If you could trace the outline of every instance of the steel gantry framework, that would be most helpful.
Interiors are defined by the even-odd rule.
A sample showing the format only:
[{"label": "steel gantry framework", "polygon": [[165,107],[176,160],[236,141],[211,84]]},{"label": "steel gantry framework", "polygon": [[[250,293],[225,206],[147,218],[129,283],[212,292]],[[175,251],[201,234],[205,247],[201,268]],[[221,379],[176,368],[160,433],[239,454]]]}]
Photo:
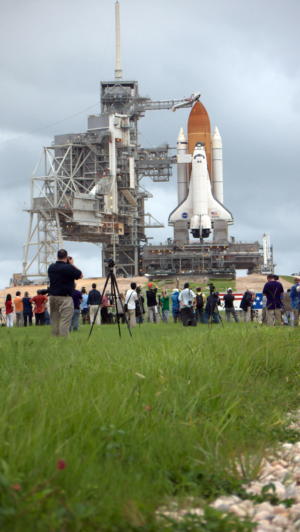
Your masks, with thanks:
[{"label": "steel gantry framework", "polygon": [[[105,272],[105,259],[114,256],[118,263],[118,273],[126,275],[136,275],[141,271],[140,244],[147,242],[145,230],[151,228],[161,228],[162,224],[145,211],[145,201],[153,196],[141,184],[142,178],[146,176],[157,182],[169,181],[176,158],[170,157],[168,144],[149,149],[141,148],[138,143],[137,114],[120,114],[117,97],[115,99],[114,114],[111,107],[109,114],[88,117],[88,128],[85,134],[56,135],[52,146],[45,147],[31,178],[31,204],[29,209],[30,221],[27,241],[25,247],[23,267],[23,275],[25,279],[32,276],[45,277],[49,265],[55,258],[58,249],[63,247],[63,240],[101,244],[103,249],[103,272]],[[119,91],[121,82],[106,82],[105,87],[109,85]],[[137,87],[137,83],[130,81],[130,87]]]},{"label": "steel gantry framework", "polygon": [[27,241],[25,247],[23,267],[23,279],[34,276],[45,277],[50,263],[54,261],[58,249],[63,247],[63,240],[94,243],[102,246],[102,272],[106,274],[106,260],[112,256],[117,259],[117,273],[127,275],[138,275],[142,270],[140,254],[141,243],[147,243],[146,229],[164,227],[161,223],[145,212],[145,201],[153,196],[141,186],[141,179],[146,176],[157,182],[169,181],[176,158],[170,156],[168,144],[146,150],[139,146],[138,131],[138,122],[148,110],[170,109],[174,111],[181,107],[191,107],[200,97],[199,93],[177,100],[152,101],[149,97],[139,96],[137,81],[122,81],[120,29],[120,4],[116,2],[116,60],[115,81],[100,82],[101,114],[89,116],[87,132],[80,134],[69,134],[56,136],[52,145],[43,149],[43,153],[31,178],[31,204],[29,209],[30,221]]}]

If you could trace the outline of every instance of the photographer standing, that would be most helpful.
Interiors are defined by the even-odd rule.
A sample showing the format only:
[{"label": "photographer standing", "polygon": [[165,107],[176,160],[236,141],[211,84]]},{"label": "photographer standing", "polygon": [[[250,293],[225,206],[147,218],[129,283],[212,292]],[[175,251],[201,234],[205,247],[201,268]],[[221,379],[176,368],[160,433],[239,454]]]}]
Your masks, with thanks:
[{"label": "photographer standing", "polygon": [[83,276],[82,272],[74,265],[74,261],[72,257],[68,257],[67,251],[63,249],[58,251],[56,263],[51,264],[48,269],[48,274],[50,282],[49,292],[50,298],[50,320],[52,331],[52,335],[57,336],[69,336],[69,329],[74,312],[73,296],[75,287],[74,280],[81,279]]},{"label": "photographer standing", "polygon": [[[148,283],[148,289],[146,292],[147,303],[148,313],[147,311],[148,322],[153,323],[157,321],[156,317],[155,308],[157,306],[157,302],[156,297],[158,286],[152,283]],[[153,285],[156,287],[152,289]]]},{"label": "photographer standing", "polygon": [[197,325],[194,312],[193,311],[193,307],[196,306],[196,295],[191,291],[189,287],[189,283],[184,283],[184,290],[180,293],[179,298],[180,305],[181,311],[181,315],[183,326],[187,326],[190,322],[190,325],[195,326]]}]

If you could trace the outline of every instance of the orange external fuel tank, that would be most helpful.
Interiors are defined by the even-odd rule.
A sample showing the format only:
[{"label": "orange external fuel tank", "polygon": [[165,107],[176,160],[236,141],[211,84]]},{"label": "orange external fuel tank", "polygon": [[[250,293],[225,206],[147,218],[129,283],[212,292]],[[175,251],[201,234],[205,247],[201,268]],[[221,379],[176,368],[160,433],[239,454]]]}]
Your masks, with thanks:
[{"label": "orange external fuel tank", "polygon": [[[196,143],[199,141],[204,144],[207,158],[208,169],[210,178],[212,181],[211,168],[211,139],[210,122],[208,114],[203,104],[198,100],[194,105],[190,113],[188,121],[188,153],[193,154]],[[190,166],[190,172],[191,170],[191,164]]]}]

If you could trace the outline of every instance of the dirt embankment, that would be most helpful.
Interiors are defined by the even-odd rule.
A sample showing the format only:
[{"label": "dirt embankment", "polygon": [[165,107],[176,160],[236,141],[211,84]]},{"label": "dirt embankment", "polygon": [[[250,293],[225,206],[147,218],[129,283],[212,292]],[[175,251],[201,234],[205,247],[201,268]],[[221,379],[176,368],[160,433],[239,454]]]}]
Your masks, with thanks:
[{"label": "dirt embankment", "polygon": [[[38,289],[46,288],[46,285],[30,285],[24,286],[9,287],[4,290],[0,291],[0,298],[1,304],[8,293],[10,293],[13,299],[17,291],[21,292],[22,298],[24,294],[27,291],[31,297],[35,296]],[[105,283],[106,278],[87,278],[78,280],[76,287],[79,291],[83,287],[85,287],[88,293],[92,288],[92,284],[96,283],[98,291],[102,291]],[[130,279],[122,278],[117,278],[117,282],[119,289],[120,293],[124,292],[129,288],[131,282],[135,282],[139,286],[144,286],[149,280],[145,277],[135,277]],[[108,288],[110,291],[110,281]]]},{"label": "dirt embankment", "polygon": [[[240,277],[236,279],[236,285],[235,292],[243,292],[247,289],[257,292],[262,292],[263,287],[267,280],[266,276],[258,274],[252,274],[245,277]],[[32,298],[38,289],[46,288],[46,285],[29,285],[27,286],[22,286],[10,287],[0,291],[0,301],[2,304],[7,294],[10,293],[14,299],[16,291],[20,290],[22,298],[27,290]],[[124,292],[129,288],[131,282],[135,282],[139,286],[144,287],[149,281],[147,277],[135,277],[131,279],[127,279],[122,277],[117,279],[117,281],[120,293]],[[81,289],[84,285],[88,293],[92,288],[92,284],[96,283],[98,290],[102,292],[106,278],[85,278],[77,281],[77,289]],[[291,288],[292,284],[280,278],[280,282],[282,283],[284,290]],[[177,281],[165,285],[167,289],[177,288]],[[195,282],[203,283],[203,279],[192,279]],[[186,280],[180,280],[180,288],[183,288],[183,284]],[[110,282],[108,288],[110,290]]]},{"label": "dirt embankment", "polygon": [[[237,277],[236,282],[236,287],[235,292],[244,292],[248,289],[249,290],[253,290],[256,292],[262,292],[264,286],[267,281],[266,275],[253,274],[243,277]],[[285,291],[292,287],[292,283],[289,282],[281,278],[278,279],[282,284]]]}]

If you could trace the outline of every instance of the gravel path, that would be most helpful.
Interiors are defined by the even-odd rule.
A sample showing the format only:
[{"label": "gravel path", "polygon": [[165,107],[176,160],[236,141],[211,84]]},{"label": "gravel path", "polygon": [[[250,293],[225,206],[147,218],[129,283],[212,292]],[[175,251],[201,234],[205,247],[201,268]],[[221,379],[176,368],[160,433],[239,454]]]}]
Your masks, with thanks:
[{"label": "gravel path", "polygon": [[[218,497],[211,505],[215,509],[219,510],[224,514],[234,514],[241,520],[246,518],[258,525],[254,528],[254,532],[277,532],[288,531],[293,532],[300,531],[300,441],[294,444],[288,443],[280,443],[275,456],[270,454],[262,462],[260,471],[257,479],[244,487],[246,492],[253,495],[261,495],[264,487],[273,484],[274,488],[270,487],[268,493],[274,494],[279,500],[294,499],[295,501],[288,509],[284,503],[273,505],[269,502],[257,503],[250,499],[242,499],[235,495]],[[175,502],[172,508],[161,507],[156,515],[168,517],[177,521],[183,520],[185,515],[204,516],[204,511],[199,507],[179,510]],[[294,419],[289,428],[300,431],[300,410],[295,414],[287,414]]]}]

